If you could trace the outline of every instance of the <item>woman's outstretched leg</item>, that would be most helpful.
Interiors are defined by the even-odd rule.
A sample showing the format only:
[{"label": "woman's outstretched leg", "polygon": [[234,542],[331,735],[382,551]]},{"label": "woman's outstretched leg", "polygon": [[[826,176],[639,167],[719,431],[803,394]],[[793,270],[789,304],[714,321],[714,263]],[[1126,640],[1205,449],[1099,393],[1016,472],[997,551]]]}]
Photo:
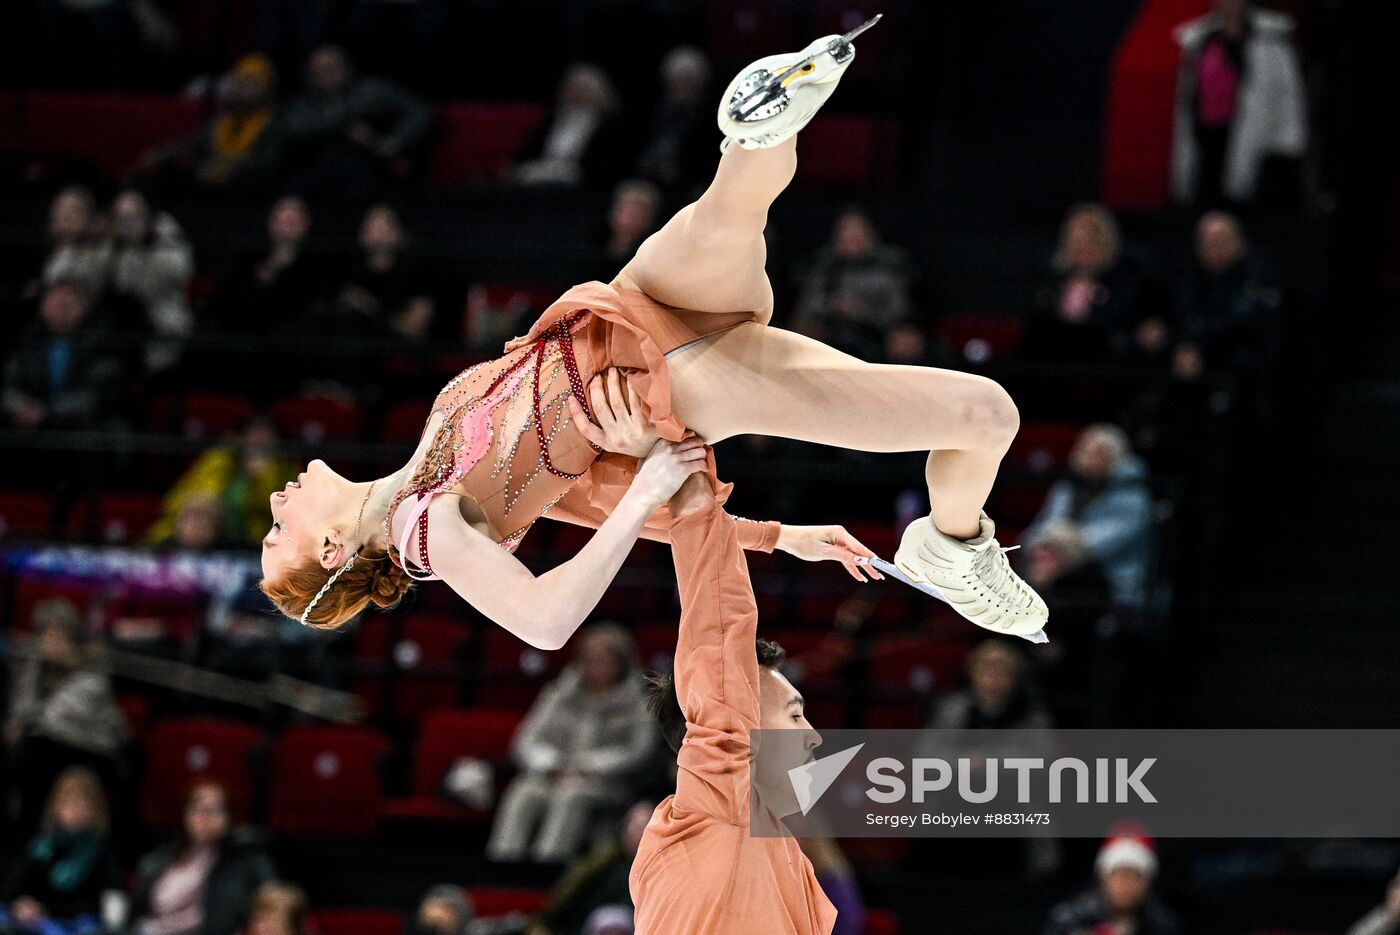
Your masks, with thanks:
[{"label": "woman's outstretched leg", "polygon": [[768,321],[772,314],[773,294],[765,269],[766,247],[763,234],[770,205],[791,181],[796,169],[795,137],[770,149],[746,150],[733,144],[721,158],[713,181],[697,201],[681,209],[663,228],[648,238],[617,278],[616,283],[640,291],[662,303],[694,311],[724,313],[751,311],[762,324]]}]

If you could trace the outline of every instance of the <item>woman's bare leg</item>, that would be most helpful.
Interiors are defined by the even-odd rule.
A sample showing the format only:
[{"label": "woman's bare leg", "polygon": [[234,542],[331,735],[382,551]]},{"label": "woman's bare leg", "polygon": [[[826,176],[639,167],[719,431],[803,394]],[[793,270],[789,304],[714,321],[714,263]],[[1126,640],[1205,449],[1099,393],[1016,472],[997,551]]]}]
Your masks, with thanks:
[{"label": "woman's bare leg", "polygon": [[926,472],[934,524],[948,536],[968,539],[978,534],[980,512],[994,482],[999,465],[1019,426],[1018,411],[1007,393],[995,382],[973,375],[931,368],[870,364],[811,339],[782,329],[743,324],[673,356],[669,361],[674,409],[683,422],[711,443],[739,434],[764,434],[872,452],[929,451]]},{"label": "woman's bare leg", "polygon": [[770,205],[792,180],[796,167],[795,137],[770,149],[745,150],[734,144],[721,158],[713,181],[697,201],[680,210],[664,227],[646,240],[617,278],[618,284],[640,291],[665,304],[695,311],[725,313],[752,311],[760,323],[767,323],[772,314],[773,294],[765,269],[766,247],[763,235]]}]

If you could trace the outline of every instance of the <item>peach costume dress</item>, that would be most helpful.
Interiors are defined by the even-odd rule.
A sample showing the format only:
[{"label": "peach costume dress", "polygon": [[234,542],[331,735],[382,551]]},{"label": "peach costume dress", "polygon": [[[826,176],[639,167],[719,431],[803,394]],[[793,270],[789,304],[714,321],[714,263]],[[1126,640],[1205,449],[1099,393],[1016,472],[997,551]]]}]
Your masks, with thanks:
[{"label": "peach costume dress", "polygon": [[[691,312],[662,305],[641,293],[593,281],[572,288],[544,312],[527,334],[508,343],[502,357],[467,368],[444,387],[431,408],[445,417],[408,485],[394,496],[385,522],[390,558],[419,580],[435,580],[428,557],[428,505],[441,494],[468,497],[481,509],[491,538],[512,552],[540,515],[596,528],[608,515],[629,486],[639,463],[636,458],[600,452],[575,430],[566,400],[572,394],[591,412],[585,386],[595,374],[609,367],[624,368],[649,420],[663,438],[679,442],[687,430],[672,410],[666,354],[752,319],[752,313],[719,314]],[[743,547],[771,552],[777,540],[779,524],[740,521]],[[668,542],[669,519],[664,508],[648,522],[644,537]],[[409,511],[398,538],[392,534],[396,510]],[[723,503],[732,486],[715,482],[716,499]]]}]

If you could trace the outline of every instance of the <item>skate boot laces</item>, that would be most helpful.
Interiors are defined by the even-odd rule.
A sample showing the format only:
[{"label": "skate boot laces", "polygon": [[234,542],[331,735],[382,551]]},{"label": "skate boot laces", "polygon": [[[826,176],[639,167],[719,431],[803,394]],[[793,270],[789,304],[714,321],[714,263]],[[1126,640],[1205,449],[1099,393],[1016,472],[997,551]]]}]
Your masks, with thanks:
[{"label": "skate boot laces", "polygon": [[1029,608],[1035,604],[1034,592],[1011,568],[1005,553],[1021,548],[1019,545],[1004,547],[993,541],[989,547],[978,552],[971,564],[973,573],[989,591],[1013,606],[1020,608]]}]

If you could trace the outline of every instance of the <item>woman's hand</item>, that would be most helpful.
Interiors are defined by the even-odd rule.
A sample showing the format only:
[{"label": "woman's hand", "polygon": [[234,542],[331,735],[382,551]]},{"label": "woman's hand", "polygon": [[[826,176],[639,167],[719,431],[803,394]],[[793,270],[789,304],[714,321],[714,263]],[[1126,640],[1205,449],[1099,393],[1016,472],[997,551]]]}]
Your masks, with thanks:
[{"label": "woman's hand", "polygon": [[707,470],[707,453],[704,441],[693,434],[678,443],[658,439],[642,462],[630,489],[645,497],[653,510],[670,499],[690,475]]},{"label": "woman's hand", "polygon": [[591,421],[582,404],[572,394],[568,398],[569,412],[576,428],[583,437],[602,450],[643,458],[648,456],[659,437],[654,428],[644,415],[639,395],[629,382],[625,381],[619,368],[610,368],[591,379],[588,389],[595,422]]},{"label": "woman's hand", "polygon": [[877,580],[882,580],[884,576],[868,563],[876,554],[853,536],[843,526],[791,526],[782,524],[776,548],[805,561],[835,560],[840,562],[852,577],[863,583],[868,575]]}]

